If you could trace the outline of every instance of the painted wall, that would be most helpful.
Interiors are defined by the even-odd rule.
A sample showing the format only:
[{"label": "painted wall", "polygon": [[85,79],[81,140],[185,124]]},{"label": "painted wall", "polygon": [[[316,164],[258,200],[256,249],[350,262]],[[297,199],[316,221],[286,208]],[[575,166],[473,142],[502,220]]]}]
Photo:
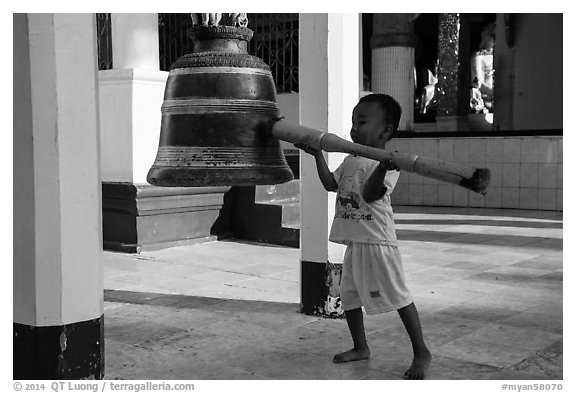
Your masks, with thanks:
[{"label": "painted wall", "polygon": [[485,197],[461,187],[403,171],[393,195],[393,205],[476,207],[551,210],[563,211],[563,138],[550,136],[502,137],[455,137],[438,138],[400,138],[390,141],[387,149],[416,154],[432,158],[468,164],[475,167],[488,167],[491,171],[491,181]]},{"label": "painted wall", "polygon": [[130,76],[126,75],[129,71],[119,70],[103,70],[98,72],[99,76],[100,131],[101,145],[101,165],[102,181],[133,182],[132,160],[132,82]]},{"label": "painted wall", "polygon": [[154,161],[158,149],[161,121],[161,108],[168,72],[142,69],[114,69],[99,71],[99,86],[100,120],[102,155],[102,181],[118,182],[146,183],[146,175]]},{"label": "painted wall", "polygon": [[504,14],[497,14],[497,24],[494,68],[495,72],[495,129],[507,130],[559,129],[563,128],[563,18],[562,14],[515,14],[514,42],[511,48],[506,42],[506,38]]},{"label": "painted wall", "polygon": [[116,69],[140,69],[159,70],[159,50],[158,27],[158,13],[111,13],[113,66]]},{"label": "painted wall", "polygon": [[159,70],[158,13],[145,13],[139,14],[122,13],[111,14],[113,57],[113,69],[99,71],[99,92],[102,157],[102,180],[108,182],[146,183],[147,172],[153,163],[157,152],[160,132],[161,116],[161,109],[168,72]]}]

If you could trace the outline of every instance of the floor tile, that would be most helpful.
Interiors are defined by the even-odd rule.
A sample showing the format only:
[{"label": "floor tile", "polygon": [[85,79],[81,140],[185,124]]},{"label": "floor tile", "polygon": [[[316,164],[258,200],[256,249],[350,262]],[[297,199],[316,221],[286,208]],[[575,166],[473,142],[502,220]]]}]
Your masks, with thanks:
[{"label": "floor tile", "polygon": [[466,337],[473,340],[488,341],[497,344],[501,344],[506,345],[524,350],[540,350],[562,339],[561,335],[546,332],[533,328],[523,328],[501,324],[490,324],[480,328]]},{"label": "floor tile", "polygon": [[540,256],[520,260],[513,266],[519,267],[523,267],[537,269],[542,269],[546,271],[550,269],[562,269],[563,265],[563,261],[561,257],[553,256]]},{"label": "floor tile", "polygon": [[563,317],[563,306],[561,297],[557,296],[546,296],[546,301],[545,301],[538,305],[527,309],[526,311],[547,316],[559,317]]},{"label": "floor tile", "polygon": [[563,331],[563,320],[562,315],[558,316],[552,315],[545,315],[526,311],[515,315],[509,318],[503,319],[498,323],[505,325],[523,328],[525,327],[530,328],[535,328],[542,331],[555,334],[562,335]]},{"label": "floor tile", "polygon": [[515,347],[489,341],[478,340],[467,337],[462,337],[446,344],[440,347],[435,350],[439,355],[469,362],[477,363],[497,367],[506,367],[511,366],[521,361],[536,352],[532,350],[521,350]]},{"label": "floor tile", "polygon": [[476,362],[472,362],[443,356],[433,352],[433,357],[429,371],[429,379],[434,380],[473,380],[486,379],[500,372],[501,368]]},{"label": "floor tile", "polygon": [[541,376],[547,379],[563,379],[563,356],[562,341],[559,341],[538,352],[534,355],[513,366],[512,369],[526,374]]},{"label": "floor tile", "polygon": [[117,322],[106,326],[106,339],[120,343],[131,344],[138,344],[149,341],[153,341],[183,331],[183,329],[155,322],[138,320],[138,321]]},{"label": "floor tile", "polygon": [[481,306],[468,303],[464,303],[437,312],[438,315],[446,315],[481,321],[493,322],[498,321],[520,314],[520,311],[507,309],[506,308],[489,306]]},{"label": "floor tile", "polygon": [[462,337],[468,336],[478,331],[486,326],[486,321],[462,318],[455,316],[450,316],[439,314],[432,314],[421,319],[423,335],[428,347],[434,352],[434,350],[450,342]]}]

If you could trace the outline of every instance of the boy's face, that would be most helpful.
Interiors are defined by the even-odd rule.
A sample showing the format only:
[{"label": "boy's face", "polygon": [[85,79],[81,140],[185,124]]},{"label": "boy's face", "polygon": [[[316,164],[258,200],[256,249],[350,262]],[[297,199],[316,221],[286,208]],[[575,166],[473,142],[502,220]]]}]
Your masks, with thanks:
[{"label": "boy's face", "polygon": [[386,124],[384,111],[378,103],[369,102],[360,103],[354,108],[352,116],[352,128],[350,134],[353,142],[369,146],[378,147],[383,147],[386,142],[390,139],[390,134],[392,127]]}]

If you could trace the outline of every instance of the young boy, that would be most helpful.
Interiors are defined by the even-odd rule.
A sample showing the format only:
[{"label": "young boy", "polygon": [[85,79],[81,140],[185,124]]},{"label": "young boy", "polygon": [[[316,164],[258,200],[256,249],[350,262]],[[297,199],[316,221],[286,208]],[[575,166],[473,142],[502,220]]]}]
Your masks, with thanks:
[{"label": "young boy", "polygon": [[[354,349],[334,355],[335,363],[369,359],[370,354],[365,335],[362,306],[369,315],[397,310],[411,340],[414,356],[411,366],[404,374],[405,379],[424,379],[431,360],[431,355],[424,342],[418,313],[406,285],[394,225],[390,196],[399,177],[399,172],[393,161],[378,162],[367,158],[349,155],[334,173],[330,172],[321,151],[306,146],[298,145],[301,149],[314,156],[320,180],[327,191],[337,191],[336,211],[330,234],[330,241],[347,245],[343,263],[341,290],[342,305],[354,345]],[[353,142],[383,149],[398,128],[401,112],[399,104],[390,96],[383,94],[371,94],[361,98],[353,111],[351,137]]]}]

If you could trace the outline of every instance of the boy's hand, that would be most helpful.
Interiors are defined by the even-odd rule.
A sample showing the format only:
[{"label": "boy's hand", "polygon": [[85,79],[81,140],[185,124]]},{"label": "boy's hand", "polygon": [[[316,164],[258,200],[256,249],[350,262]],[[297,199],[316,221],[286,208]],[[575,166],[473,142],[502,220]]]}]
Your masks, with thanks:
[{"label": "boy's hand", "polygon": [[317,154],[321,153],[321,150],[311,147],[307,144],[301,143],[297,144],[294,144],[295,147],[304,151],[305,152],[314,156],[319,155]]},{"label": "boy's hand", "polygon": [[392,159],[387,159],[382,161],[381,161],[379,165],[379,168],[386,171],[393,170],[400,171],[400,169]]}]

